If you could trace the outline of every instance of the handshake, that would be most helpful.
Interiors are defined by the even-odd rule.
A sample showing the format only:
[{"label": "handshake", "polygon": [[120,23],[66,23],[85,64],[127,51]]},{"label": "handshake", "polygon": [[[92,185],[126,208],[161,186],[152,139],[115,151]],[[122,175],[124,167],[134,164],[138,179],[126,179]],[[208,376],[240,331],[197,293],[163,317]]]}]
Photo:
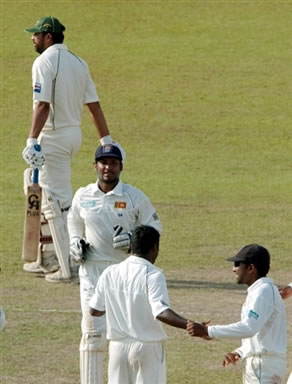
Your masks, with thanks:
[{"label": "handshake", "polygon": [[188,320],[186,329],[190,336],[203,338],[203,339],[207,340],[211,340],[212,338],[209,336],[208,331],[208,325],[210,322],[210,320],[206,321],[208,322],[197,323],[190,320]]}]

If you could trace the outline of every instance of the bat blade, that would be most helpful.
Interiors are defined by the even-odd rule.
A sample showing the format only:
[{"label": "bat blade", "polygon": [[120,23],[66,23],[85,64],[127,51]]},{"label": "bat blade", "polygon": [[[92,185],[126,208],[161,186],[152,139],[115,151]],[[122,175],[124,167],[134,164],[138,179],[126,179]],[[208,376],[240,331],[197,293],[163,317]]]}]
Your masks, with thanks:
[{"label": "bat blade", "polygon": [[39,244],[40,237],[41,221],[41,207],[42,193],[41,188],[38,183],[38,169],[35,169],[33,173],[33,183],[28,186],[25,205],[24,232],[23,240],[22,257],[23,261],[32,262],[37,260]]}]

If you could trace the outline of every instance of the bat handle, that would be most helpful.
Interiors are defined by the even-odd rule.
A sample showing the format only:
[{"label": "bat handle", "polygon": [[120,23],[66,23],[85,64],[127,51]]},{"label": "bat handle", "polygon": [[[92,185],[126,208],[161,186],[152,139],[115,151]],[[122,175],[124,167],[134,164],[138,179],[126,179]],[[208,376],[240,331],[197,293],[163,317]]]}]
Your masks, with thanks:
[{"label": "bat handle", "polygon": [[[33,184],[38,184],[39,172],[39,170],[38,169],[34,169],[33,172]],[[34,149],[39,152],[41,150],[41,146],[39,144],[35,144],[37,145],[34,145]]]},{"label": "bat handle", "polygon": [[39,172],[39,171],[37,168],[33,170],[33,184],[38,184]]}]

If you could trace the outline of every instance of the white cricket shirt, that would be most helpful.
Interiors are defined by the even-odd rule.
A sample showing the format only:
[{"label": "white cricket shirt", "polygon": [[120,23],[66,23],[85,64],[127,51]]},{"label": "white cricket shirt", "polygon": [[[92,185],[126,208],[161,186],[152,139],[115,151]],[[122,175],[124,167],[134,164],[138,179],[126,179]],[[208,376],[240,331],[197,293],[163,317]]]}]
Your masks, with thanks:
[{"label": "white cricket shirt", "polygon": [[155,318],[165,310],[169,308],[169,302],[165,277],[161,270],[145,259],[131,255],[121,263],[110,266],[104,271],[98,281],[94,296],[90,299],[89,306],[101,311],[106,311],[107,329],[107,339],[116,341],[128,338],[142,342],[154,342],[161,341],[167,338],[161,322]]},{"label": "white cricket shirt", "polygon": [[208,332],[210,337],[221,338],[242,338],[242,346],[235,351],[243,358],[254,355],[264,354],[273,355],[285,358],[286,356],[287,335],[286,320],[286,314],[284,304],[276,286],[274,285],[272,280],[268,278],[260,278],[251,285],[247,290],[248,294],[245,302],[242,308],[241,315],[241,321],[228,325],[217,325],[208,327]]},{"label": "white cricket shirt", "polygon": [[151,226],[161,233],[161,224],[155,210],[150,201],[142,191],[128,184],[119,181],[115,188],[106,194],[100,190],[97,183],[91,184],[85,187],[78,189],[74,196],[67,220],[71,245],[74,241],[74,239],[85,236],[91,246],[88,258],[100,261],[120,262],[127,257],[126,253],[120,250],[113,248],[112,241],[115,226],[120,224],[123,228],[123,232],[131,231],[137,226],[142,224]]},{"label": "white cricket shirt", "polygon": [[42,101],[50,103],[50,113],[43,129],[46,130],[69,127],[79,127],[81,123],[83,105],[92,102],[99,101],[95,86],[90,75],[87,64],[84,60],[69,51],[66,45],[62,44],[54,44],[46,49],[34,62],[32,67],[33,97],[34,106],[38,101]]}]

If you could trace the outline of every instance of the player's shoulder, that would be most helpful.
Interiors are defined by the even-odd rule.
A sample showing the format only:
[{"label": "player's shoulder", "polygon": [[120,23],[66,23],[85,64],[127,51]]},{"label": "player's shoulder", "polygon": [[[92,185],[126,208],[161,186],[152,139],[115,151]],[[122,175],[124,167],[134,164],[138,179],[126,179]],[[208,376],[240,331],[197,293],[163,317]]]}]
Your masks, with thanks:
[{"label": "player's shoulder", "polygon": [[124,183],[122,185],[123,193],[130,195],[133,198],[139,199],[146,198],[146,196],[144,192],[140,189],[130,184]]},{"label": "player's shoulder", "polygon": [[87,185],[86,186],[80,187],[76,190],[75,195],[75,197],[80,197],[88,195],[92,195],[97,188],[96,183],[91,183]]},{"label": "player's shoulder", "polygon": [[278,289],[271,278],[264,277],[260,279],[257,289],[259,295],[266,297],[267,299],[272,298],[270,299],[274,299],[274,297],[279,295]]},{"label": "player's shoulder", "polygon": [[155,275],[155,277],[165,279],[164,273],[162,269],[152,264],[148,269],[148,273],[149,275],[154,277]]}]

